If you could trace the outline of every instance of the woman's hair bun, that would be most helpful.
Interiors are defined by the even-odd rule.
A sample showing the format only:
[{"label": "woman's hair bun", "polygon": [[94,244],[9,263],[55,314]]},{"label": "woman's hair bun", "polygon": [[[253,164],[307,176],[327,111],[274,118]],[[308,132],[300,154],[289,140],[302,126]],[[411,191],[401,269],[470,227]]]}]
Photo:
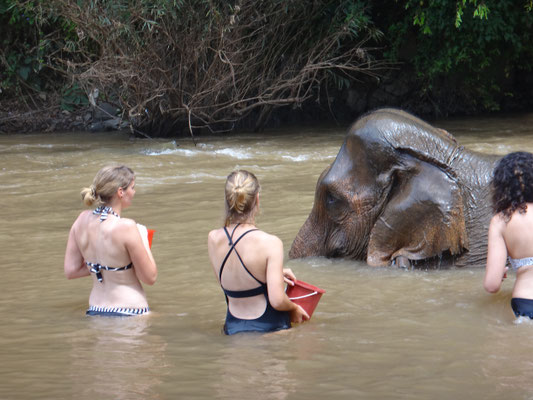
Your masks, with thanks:
[{"label": "woman's hair bun", "polygon": [[81,196],[83,201],[86,206],[101,205],[110,201],[120,188],[126,189],[135,178],[134,172],[129,167],[122,165],[111,165],[102,168],[98,171],[90,187],[82,189]]},{"label": "woman's hair bun", "polygon": [[230,225],[231,221],[244,220],[251,212],[254,208],[256,203],[256,196],[260,188],[259,183],[254,174],[244,170],[238,170],[231,173],[226,180],[225,194],[226,202],[226,225]]},{"label": "woman's hair bun", "polygon": [[92,185],[88,188],[84,188],[81,192],[81,196],[83,201],[86,206],[91,206],[95,203],[96,203],[98,199],[97,197],[96,190],[94,185]]},{"label": "woman's hair bun", "polygon": [[233,210],[241,214],[244,212],[249,195],[245,187],[239,185],[235,186],[231,189],[231,193],[229,197],[229,206],[230,210]]}]

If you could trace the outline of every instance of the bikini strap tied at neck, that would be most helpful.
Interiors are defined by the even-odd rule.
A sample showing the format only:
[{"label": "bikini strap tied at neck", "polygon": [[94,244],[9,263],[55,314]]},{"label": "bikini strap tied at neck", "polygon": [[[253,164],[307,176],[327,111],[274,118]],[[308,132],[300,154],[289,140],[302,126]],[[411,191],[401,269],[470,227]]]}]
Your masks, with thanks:
[{"label": "bikini strap tied at neck", "polygon": [[100,215],[100,222],[101,222],[105,221],[108,217],[109,214],[111,214],[118,218],[120,218],[120,217],[111,207],[107,206],[98,206],[93,212],[93,214],[98,215]]}]

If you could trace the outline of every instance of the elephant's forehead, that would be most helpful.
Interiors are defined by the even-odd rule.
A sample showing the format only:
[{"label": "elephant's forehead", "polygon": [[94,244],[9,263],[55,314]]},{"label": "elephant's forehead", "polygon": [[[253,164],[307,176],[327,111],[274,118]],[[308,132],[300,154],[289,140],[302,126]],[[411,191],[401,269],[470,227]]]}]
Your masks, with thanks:
[{"label": "elephant's forehead", "polygon": [[362,172],[363,168],[353,169],[349,168],[345,170],[339,169],[337,170],[331,169],[321,182],[318,194],[330,193],[339,198],[342,198],[350,202],[358,202],[364,199],[374,199],[379,191],[379,189],[376,185],[375,175],[366,171]]},{"label": "elephant's forehead", "polygon": [[367,146],[358,138],[348,137],[342,146],[324,180],[325,183],[330,184],[358,185],[369,184],[374,181],[378,172],[382,169],[385,158],[382,154],[383,150],[377,147],[371,146]]},{"label": "elephant's forehead", "polygon": [[345,179],[354,166],[354,159],[350,151],[348,151],[347,146],[343,145],[339,151],[339,152],[327,175],[330,180],[338,180]]}]

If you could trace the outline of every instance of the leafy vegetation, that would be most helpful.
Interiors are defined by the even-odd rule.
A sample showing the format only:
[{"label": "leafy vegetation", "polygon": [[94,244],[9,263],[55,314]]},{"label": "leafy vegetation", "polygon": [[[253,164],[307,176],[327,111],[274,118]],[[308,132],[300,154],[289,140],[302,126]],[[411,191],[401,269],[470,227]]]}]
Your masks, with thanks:
[{"label": "leafy vegetation", "polygon": [[480,1],[476,0],[436,0],[432,1],[398,0],[397,4],[404,7],[403,18],[392,23],[388,31],[388,37],[392,38],[389,56],[398,57],[398,52],[408,39],[416,42],[416,51],[408,61],[413,64],[421,85],[420,94],[437,99],[449,99],[446,112],[457,112],[451,104],[470,112],[499,110],[507,95],[512,97],[517,75],[533,71],[533,49],[530,45],[533,38],[533,17],[530,12],[531,2],[522,3],[493,0]]},{"label": "leafy vegetation", "polygon": [[330,101],[357,89],[361,98],[369,94],[368,82],[397,70],[414,71],[414,80],[408,93],[410,103],[430,104],[435,113],[443,115],[492,111],[531,104],[529,93],[533,84],[532,1],[466,0],[404,0],[367,2],[363,0],[267,0],[259,2],[250,0],[80,0],[0,0],[0,88],[2,99],[23,100],[28,108],[37,108],[54,101],[59,109],[73,112],[88,105],[88,95],[98,89],[101,100],[115,104],[134,128],[154,134],[169,135],[200,130],[229,131],[245,121],[253,121],[256,128],[263,128],[277,108],[336,107]]}]

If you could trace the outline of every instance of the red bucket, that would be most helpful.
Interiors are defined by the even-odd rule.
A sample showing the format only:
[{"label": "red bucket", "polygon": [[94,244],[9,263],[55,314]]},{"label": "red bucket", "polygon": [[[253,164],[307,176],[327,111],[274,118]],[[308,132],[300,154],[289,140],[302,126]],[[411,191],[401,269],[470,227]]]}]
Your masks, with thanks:
[{"label": "red bucket", "polygon": [[149,246],[151,249],[152,245],[152,242],[155,231],[156,230],[151,229],[147,229],[148,237]]},{"label": "red bucket", "polygon": [[326,291],[302,281],[294,280],[294,286],[290,286],[290,284],[287,288],[286,293],[290,300],[299,305],[308,313],[309,317],[311,317],[321,297]]}]

